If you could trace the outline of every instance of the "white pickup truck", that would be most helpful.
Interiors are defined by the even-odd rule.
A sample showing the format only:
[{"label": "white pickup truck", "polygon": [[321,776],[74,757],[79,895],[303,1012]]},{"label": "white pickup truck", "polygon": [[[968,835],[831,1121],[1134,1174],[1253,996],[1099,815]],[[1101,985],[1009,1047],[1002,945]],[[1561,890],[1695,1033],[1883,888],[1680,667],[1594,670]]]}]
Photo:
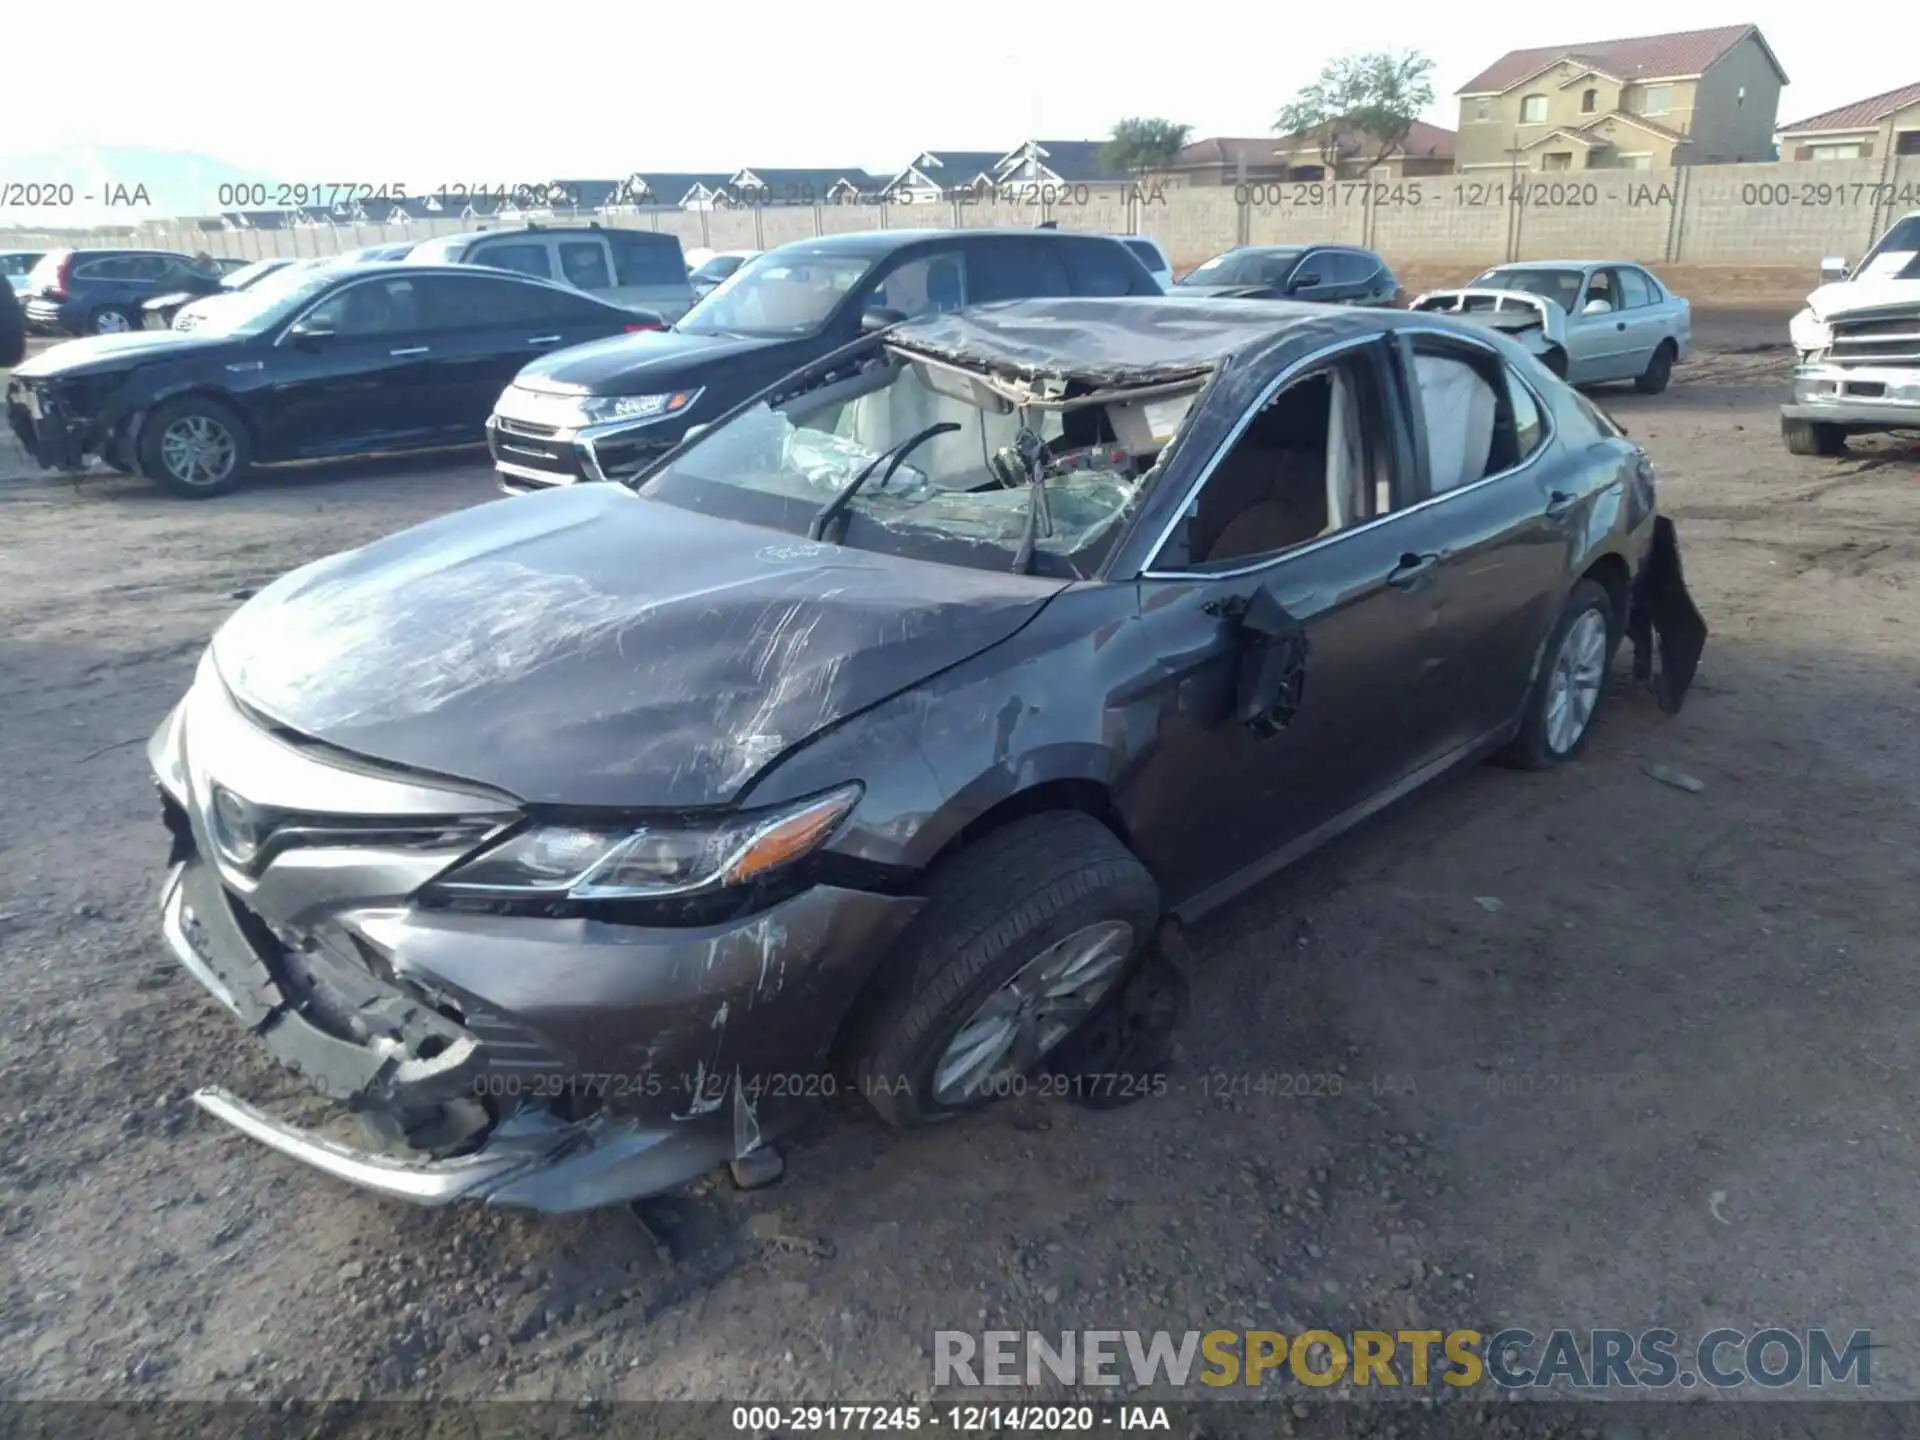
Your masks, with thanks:
[{"label": "white pickup truck", "polygon": [[1789,335],[1796,352],[1791,401],[1780,408],[1785,447],[1793,454],[1831,456],[1844,452],[1848,435],[1920,429],[1920,210],[1892,224],[1857,266],[1849,268],[1844,259],[1827,259],[1821,266],[1822,285],[1809,296],[1807,306],[1790,321]]}]

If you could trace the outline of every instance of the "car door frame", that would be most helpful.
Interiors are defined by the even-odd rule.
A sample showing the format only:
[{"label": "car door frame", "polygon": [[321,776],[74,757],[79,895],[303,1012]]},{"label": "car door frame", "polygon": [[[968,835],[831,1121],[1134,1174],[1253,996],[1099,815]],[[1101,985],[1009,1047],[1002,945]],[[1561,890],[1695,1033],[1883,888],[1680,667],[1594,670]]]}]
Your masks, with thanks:
[{"label": "car door frame", "polygon": [[[1408,526],[1416,438],[1391,395],[1390,334],[1377,331],[1340,338],[1289,359],[1263,384],[1169,507],[1134,578],[1139,597],[1137,620],[1153,628],[1146,647],[1163,657],[1153,683],[1178,699],[1158,698],[1161,725],[1217,715],[1225,684],[1228,713],[1213,723],[1230,762],[1250,751],[1262,759],[1252,774],[1234,764],[1230,793],[1268,826],[1243,863],[1182,869],[1175,848],[1185,842],[1218,849],[1221,821],[1201,799],[1207,815],[1155,816],[1153,780],[1135,776],[1118,798],[1121,816],[1149,861],[1172,874],[1174,913],[1187,920],[1211,910],[1385,805],[1429,772],[1425,747],[1411,740],[1400,754],[1364,749],[1376,763],[1350,782],[1331,753],[1351,749],[1355,732],[1341,701],[1377,682],[1366,668],[1376,657],[1340,645],[1328,657],[1313,646],[1313,637],[1337,626],[1341,640],[1371,637],[1390,660],[1412,660],[1431,626],[1432,596],[1417,565],[1406,583],[1399,579],[1414,534]],[[1276,396],[1327,367],[1357,353],[1372,367],[1387,413],[1366,437],[1389,468],[1388,511],[1295,546],[1216,571],[1162,559],[1195,502],[1259,414]],[[1300,710],[1310,728],[1247,742],[1230,704],[1238,676],[1247,640],[1232,633],[1234,607],[1264,588],[1274,597],[1324,601],[1301,618],[1308,646]],[[1335,700],[1316,703],[1316,655],[1324,693],[1328,664],[1355,667],[1334,683]],[[1366,709],[1391,736],[1399,713],[1384,705]],[[1318,788],[1285,783],[1302,774],[1330,777]],[[1292,811],[1261,803],[1275,793],[1296,804]],[[1325,748],[1321,769],[1301,748]],[[1351,589],[1335,590],[1340,576],[1349,577]]]},{"label": "car door frame", "polygon": [[[1670,335],[1672,312],[1666,303],[1664,289],[1644,267],[1624,263],[1612,267],[1617,288],[1624,273],[1631,272],[1646,286],[1647,301],[1644,305],[1629,307],[1621,312],[1628,320],[1628,348],[1632,362],[1630,374],[1636,376],[1644,373],[1661,341]],[[1680,342],[1675,336],[1676,349]]]},{"label": "car door frame", "polygon": [[[1409,513],[1429,513],[1433,534],[1443,538],[1435,591],[1440,610],[1433,678],[1453,710],[1447,718],[1448,750],[1469,751],[1486,744],[1518,715],[1531,682],[1533,662],[1564,601],[1568,559],[1566,514],[1580,487],[1555,488],[1543,461],[1552,453],[1557,426],[1551,401],[1498,346],[1482,336],[1433,325],[1396,326],[1394,348],[1404,426],[1413,434],[1417,459]],[[1524,385],[1544,428],[1539,443],[1520,462],[1446,491],[1434,492],[1424,408],[1419,396],[1415,348],[1424,339],[1440,350],[1473,356],[1495,369],[1503,386]],[[1518,598],[1516,607],[1505,609],[1508,594]]]}]

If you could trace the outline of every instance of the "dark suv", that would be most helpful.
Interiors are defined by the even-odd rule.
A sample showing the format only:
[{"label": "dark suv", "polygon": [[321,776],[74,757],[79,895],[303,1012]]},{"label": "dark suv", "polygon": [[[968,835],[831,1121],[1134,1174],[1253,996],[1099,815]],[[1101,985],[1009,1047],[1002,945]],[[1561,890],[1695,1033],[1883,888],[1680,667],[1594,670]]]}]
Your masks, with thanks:
[{"label": "dark suv", "polygon": [[1207,295],[1217,298],[1286,299],[1324,303],[1372,305],[1395,305],[1400,288],[1388,265],[1375,253],[1359,247],[1339,245],[1246,245],[1218,254],[1175,283],[1172,294],[1181,295]]},{"label": "dark suv", "polygon": [[667,233],[599,226],[554,227],[530,224],[438,238],[418,244],[405,256],[410,264],[487,266],[564,284],[626,309],[649,312],[668,322],[681,316],[696,301],[678,236]]},{"label": "dark suv", "polygon": [[669,330],[578,347],[529,364],[501,396],[488,427],[490,447],[504,488],[512,492],[632,475],[678,443],[692,425],[709,423],[796,369],[860,338],[862,330],[987,302],[1020,299],[1161,295],[1161,285],[1136,255],[1114,237],[1057,231],[977,229],[862,232],[818,237],[771,250],[715,288]]},{"label": "dark suv", "polygon": [[202,297],[220,291],[222,276],[210,262],[203,264],[182,253],[147,249],[61,249],[47,252],[29,274],[24,299],[27,325],[37,333],[76,335],[121,333],[143,328],[143,303],[154,296],[173,293]]}]

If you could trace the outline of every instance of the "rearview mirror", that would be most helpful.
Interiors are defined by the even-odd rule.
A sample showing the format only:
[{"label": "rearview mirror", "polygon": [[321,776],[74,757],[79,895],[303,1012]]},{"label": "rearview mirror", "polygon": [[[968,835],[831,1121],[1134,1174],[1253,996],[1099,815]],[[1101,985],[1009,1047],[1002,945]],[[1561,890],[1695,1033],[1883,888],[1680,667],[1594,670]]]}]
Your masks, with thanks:
[{"label": "rearview mirror", "polygon": [[1319,285],[1321,281],[1321,277],[1318,272],[1309,272],[1297,276],[1291,281],[1288,288],[1290,292]]},{"label": "rearview mirror", "polygon": [[331,328],[324,326],[316,326],[301,322],[292,326],[287,334],[299,345],[316,345],[333,339],[336,332]]},{"label": "rearview mirror", "polygon": [[1612,308],[1609,302],[1600,298],[1594,298],[1588,300],[1582,310],[1582,315],[1595,315],[1611,313]]},{"label": "rearview mirror", "polygon": [[1309,648],[1305,627],[1263,585],[1251,597],[1229,608],[1229,617],[1243,646],[1236,679],[1233,716],[1242,725],[1261,735],[1274,735],[1291,725],[1302,701]]},{"label": "rearview mirror", "polygon": [[909,318],[904,312],[889,308],[877,307],[866,310],[863,314],[861,324],[862,330],[867,333],[875,333],[905,321]]},{"label": "rearview mirror", "polygon": [[1822,259],[1819,270],[1820,279],[1823,284],[1844,282],[1848,277],[1848,261],[1843,257],[1827,257]]},{"label": "rearview mirror", "polygon": [[683,433],[682,442],[690,442],[697,439],[711,428],[711,422],[690,425]]}]

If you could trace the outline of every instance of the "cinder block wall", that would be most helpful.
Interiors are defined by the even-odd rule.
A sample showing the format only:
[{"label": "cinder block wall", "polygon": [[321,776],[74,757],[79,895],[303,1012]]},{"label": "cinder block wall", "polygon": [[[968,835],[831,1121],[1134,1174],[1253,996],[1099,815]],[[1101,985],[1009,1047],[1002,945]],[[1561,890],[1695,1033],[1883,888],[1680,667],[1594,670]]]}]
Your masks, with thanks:
[{"label": "cinder block wall", "polygon": [[[1662,171],[1591,171],[1517,177],[1493,170],[1399,182],[1194,187],[1091,195],[1085,204],[1037,206],[1005,202],[783,206],[698,212],[671,210],[602,217],[599,223],[672,232],[688,247],[764,249],[825,233],[948,226],[1029,228],[1047,218],[1068,229],[1150,235],[1164,245],[1180,272],[1235,244],[1341,240],[1377,249],[1412,285],[1441,283],[1505,260],[1602,256],[1643,262],[1721,304],[1804,295],[1825,255],[1856,259],[1893,220],[1920,207],[1920,157],[1886,157],[1854,162],[1714,166]],[[9,246],[145,245],[250,258],[328,254],[368,244],[458,232],[471,227],[455,219],[405,226],[339,226],[267,231],[204,231],[190,222],[158,221],[114,232],[58,232],[9,236]]]}]

